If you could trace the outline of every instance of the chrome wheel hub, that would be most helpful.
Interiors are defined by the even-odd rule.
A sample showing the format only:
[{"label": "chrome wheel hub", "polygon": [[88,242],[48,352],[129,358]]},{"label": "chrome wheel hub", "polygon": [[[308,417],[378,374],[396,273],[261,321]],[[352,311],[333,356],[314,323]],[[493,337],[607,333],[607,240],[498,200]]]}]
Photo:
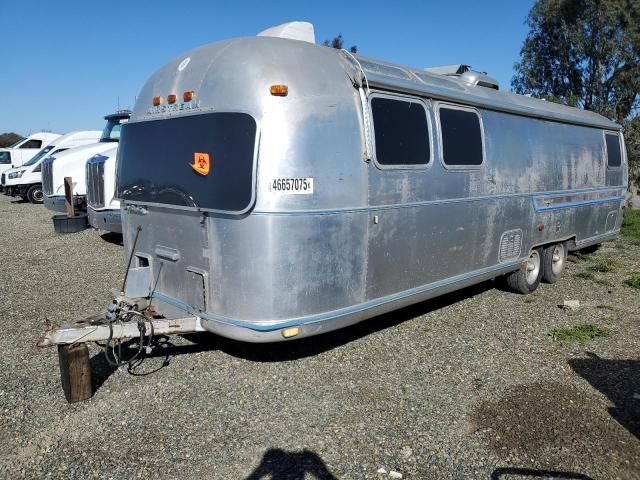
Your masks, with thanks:
[{"label": "chrome wheel hub", "polygon": [[531,285],[534,284],[539,276],[541,265],[541,260],[538,251],[534,250],[531,253],[527,261],[526,272],[526,279],[527,283]]},{"label": "chrome wheel hub", "polygon": [[564,266],[565,258],[564,246],[560,244],[553,246],[552,257],[552,266],[551,264],[552,271],[555,275],[559,275],[563,270]]}]

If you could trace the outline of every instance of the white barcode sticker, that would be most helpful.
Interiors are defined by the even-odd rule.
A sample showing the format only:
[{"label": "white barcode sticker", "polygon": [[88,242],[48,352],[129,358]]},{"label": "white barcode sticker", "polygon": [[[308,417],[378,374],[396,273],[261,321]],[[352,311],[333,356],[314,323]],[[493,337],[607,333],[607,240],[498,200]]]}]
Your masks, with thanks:
[{"label": "white barcode sticker", "polygon": [[305,178],[276,178],[271,181],[269,185],[269,191],[271,192],[283,194],[314,194],[314,182],[312,177],[307,177]]}]

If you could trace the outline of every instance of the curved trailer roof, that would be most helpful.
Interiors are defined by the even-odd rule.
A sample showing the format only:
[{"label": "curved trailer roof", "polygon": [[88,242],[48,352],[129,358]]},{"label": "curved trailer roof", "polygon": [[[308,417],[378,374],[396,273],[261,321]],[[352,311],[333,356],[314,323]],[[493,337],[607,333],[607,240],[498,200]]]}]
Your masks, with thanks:
[{"label": "curved trailer roof", "polygon": [[[209,44],[196,48],[177,57],[154,73],[143,88],[140,99],[165,94],[164,88],[173,88],[180,79],[191,79],[192,87],[221,86],[220,80],[228,81],[234,75],[245,80],[248,71],[268,71],[279,76],[306,77],[309,88],[332,88],[326,82],[341,81],[336,75],[339,70],[345,71],[354,84],[361,85],[367,83],[371,86],[484,108],[537,118],[612,130],[620,130],[621,126],[597,113],[521,95],[476,85],[471,85],[455,77],[426,71],[357,55],[304,41],[266,36],[237,38]],[[139,101],[134,110],[134,121],[146,117],[143,104]],[[182,70],[188,60],[192,61],[188,69]]]},{"label": "curved trailer roof", "polygon": [[[351,61],[352,65],[360,70],[359,63],[369,85],[409,93],[425,96],[447,101],[458,102],[483,108],[556,121],[615,130],[620,130],[621,126],[597,113],[542,100],[527,96],[469,84],[452,76],[448,76],[385,62],[363,56],[354,56],[344,52],[343,55]],[[363,79],[359,78],[357,83],[361,84]]]}]

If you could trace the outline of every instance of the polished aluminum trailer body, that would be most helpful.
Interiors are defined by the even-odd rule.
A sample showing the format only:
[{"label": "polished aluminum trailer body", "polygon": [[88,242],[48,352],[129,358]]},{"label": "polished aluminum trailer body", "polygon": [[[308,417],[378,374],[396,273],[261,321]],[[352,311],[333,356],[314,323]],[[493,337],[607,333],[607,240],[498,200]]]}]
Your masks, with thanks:
[{"label": "polished aluminum trailer body", "polygon": [[[131,253],[138,225],[141,229],[135,247],[128,296],[151,296],[152,309],[168,318],[195,316],[205,330],[244,341],[266,342],[319,334],[519,269],[533,247],[564,241],[574,249],[612,239],[619,231],[627,179],[626,158],[619,126],[596,114],[461,82],[454,78],[369,59],[296,40],[258,37],[231,40],[204,46],[179,57],[155,73],[141,91],[130,121],[124,128],[118,156],[118,184],[126,257]],[[250,166],[237,167],[243,179],[232,179],[233,169],[217,164],[216,148],[223,148],[232,131],[213,141],[210,179],[223,194],[204,204],[179,177],[190,171],[194,188],[202,179],[189,165],[201,147],[195,144],[181,156],[163,155],[201,119],[225,126],[213,113],[247,127],[243,155],[252,155]],[[429,154],[426,164],[396,167],[381,164],[376,157],[376,127],[370,108],[377,97],[405,101],[425,111]],[[464,167],[444,164],[440,110],[461,108],[479,114],[482,138],[482,164]],[[608,167],[605,131],[617,138],[620,145],[621,166]],[[236,197],[220,178],[221,171],[245,193]],[[287,85],[287,96],[271,95],[271,85]],[[162,185],[157,170],[168,171],[166,184]],[[193,100],[183,101],[182,92],[195,92]],[[312,182],[304,192],[294,182]],[[176,104],[165,101],[170,94],[178,95]],[[163,97],[160,106],[151,105],[155,96]],[[144,158],[147,144],[154,162]],[[151,139],[160,143],[151,154]],[[139,167],[147,164],[149,178]]]}]

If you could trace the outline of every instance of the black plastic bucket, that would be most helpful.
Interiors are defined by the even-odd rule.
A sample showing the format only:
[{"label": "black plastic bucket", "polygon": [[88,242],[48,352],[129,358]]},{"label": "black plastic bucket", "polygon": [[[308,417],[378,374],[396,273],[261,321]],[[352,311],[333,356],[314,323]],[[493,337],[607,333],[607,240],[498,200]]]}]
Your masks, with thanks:
[{"label": "black plastic bucket", "polygon": [[73,217],[69,217],[65,214],[52,216],[52,220],[54,225],[54,229],[56,233],[74,233],[79,232],[88,228],[88,218],[86,213],[76,213]]}]

